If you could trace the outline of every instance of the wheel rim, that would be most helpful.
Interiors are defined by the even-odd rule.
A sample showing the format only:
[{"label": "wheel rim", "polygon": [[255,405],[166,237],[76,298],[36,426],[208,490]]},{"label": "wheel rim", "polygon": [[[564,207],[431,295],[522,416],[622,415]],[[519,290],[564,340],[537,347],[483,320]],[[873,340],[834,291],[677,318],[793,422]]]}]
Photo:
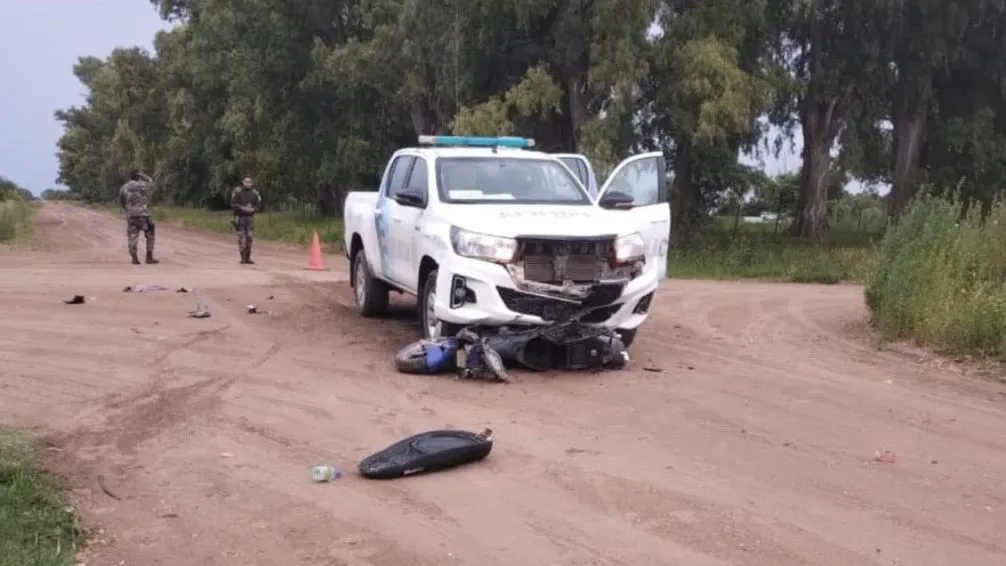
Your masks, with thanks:
[{"label": "wheel rim", "polygon": [[362,308],[365,302],[366,296],[366,274],[365,270],[364,259],[358,256],[356,260],[356,263],[354,279],[354,291],[356,302],[358,307]]},{"label": "wheel rim", "polygon": [[427,338],[434,339],[441,337],[442,325],[436,315],[435,306],[436,295],[435,291],[432,287],[427,291],[426,296],[424,314],[424,320],[425,330]]}]

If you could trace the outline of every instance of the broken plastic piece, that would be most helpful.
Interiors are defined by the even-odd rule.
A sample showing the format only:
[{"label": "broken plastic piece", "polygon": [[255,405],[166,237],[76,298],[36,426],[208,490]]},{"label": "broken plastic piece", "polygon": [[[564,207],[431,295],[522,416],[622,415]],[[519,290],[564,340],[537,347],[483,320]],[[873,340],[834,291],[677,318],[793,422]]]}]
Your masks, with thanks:
[{"label": "broken plastic piece", "polygon": [[411,436],[365,458],[359,465],[358,470],[362,476],[372,479],[389,479],[416,474],[442,470],[482,460],[489,455],[493,445],[493,431],[487,428],[479,434],[461,430],[439,430],[426,432]]},{"label": "broken plastic piece", "polygon": [[165,291],[168,289],[162,286],[156,285],[137,285],[135,286],[128,286],[123,289],[123,292],[135,292],[139,293],[155,291]]},{"label": "broken plastic piece", "polygon": [[211,316],[211,315],[207,308],[200,303],[198,303],[195,309],[189,313],[189,317],[198,318],[207,318]]}]

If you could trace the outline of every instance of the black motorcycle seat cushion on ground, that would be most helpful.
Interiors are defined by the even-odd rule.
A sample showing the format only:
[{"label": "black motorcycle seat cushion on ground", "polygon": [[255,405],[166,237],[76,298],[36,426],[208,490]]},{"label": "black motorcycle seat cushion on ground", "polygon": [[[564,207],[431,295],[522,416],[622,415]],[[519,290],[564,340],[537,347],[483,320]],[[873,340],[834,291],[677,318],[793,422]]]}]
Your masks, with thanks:
[{"label": "black motorcycle seat cushion on ground", "polygon": [[409,437],[365,458],[359,465],[358,470],[362,476],[373,479],[388,479],[421,473],[441,470],[458,466],[484,459],[492,449],[493,441],[481,435],[461,430],[436,430],[422,433]]}]

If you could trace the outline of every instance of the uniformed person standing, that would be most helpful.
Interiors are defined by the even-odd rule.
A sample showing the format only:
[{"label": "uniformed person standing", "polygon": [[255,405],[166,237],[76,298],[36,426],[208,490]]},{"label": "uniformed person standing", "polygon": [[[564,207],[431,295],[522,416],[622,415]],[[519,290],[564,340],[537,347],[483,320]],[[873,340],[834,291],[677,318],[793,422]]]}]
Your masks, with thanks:
[{"label": "uniformed person standing", "polygon": [[261,209],[261,197],[257,190],[253,188],[253,180],[251,176],[245,176],[242,180],[242,184],[233,190],[231,198],[231,207],[235,213],[233,222],[238,238],[238,245],[242,264],[255,264],[251,259],[251,255],[254,232],[254,215]]},{"label": "uniformed person standing", "polygon": [[151,178],[134,170],[129,173],[129,180],[120,188],[119,202],[127,217],[127,232],[128,248],[132,263],[139,266],[140,262],[138,255],[138,240],[140,232],[144,232],[146,243],[146,254],[145,263],[150,264],[156,264],[160,262],[153,257],[155,238],[155,225],[151,218],[149,203],[153,182]]}]

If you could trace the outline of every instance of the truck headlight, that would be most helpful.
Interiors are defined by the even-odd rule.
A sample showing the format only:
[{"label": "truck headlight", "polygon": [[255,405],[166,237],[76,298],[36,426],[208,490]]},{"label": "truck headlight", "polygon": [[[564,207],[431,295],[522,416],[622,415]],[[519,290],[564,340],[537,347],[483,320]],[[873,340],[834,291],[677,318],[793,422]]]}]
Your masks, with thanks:
[{"label": "truck headlight", "polygon": [[516,254],[517,250],[517,244],[516,239],[483,234],[467,231],[452,225],[450,232],[450,240],[455,253],[461,256],[504,264],[511,262]]},{"label": "truck headlight", "polygon": [[645,261],[646,244],[640,233],[633,233],[616,239],[614,246],[614,255],[613,259],[615,264],[622,265],[629,264],[638,261]]}]

